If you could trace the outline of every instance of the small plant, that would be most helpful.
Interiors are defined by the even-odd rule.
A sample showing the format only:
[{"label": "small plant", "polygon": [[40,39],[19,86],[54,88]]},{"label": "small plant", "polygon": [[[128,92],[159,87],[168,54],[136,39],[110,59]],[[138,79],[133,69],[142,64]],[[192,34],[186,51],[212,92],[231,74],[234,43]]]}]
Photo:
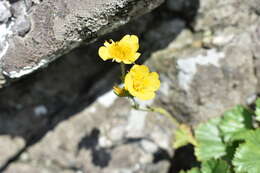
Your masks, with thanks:
[{"label": "small plant", "polygon": [[[201,168],[193,168],[188,171],[182,171],[179,173],[260,173],[260,130],[259,126],[260,118],[260,98],[256,102],[256,107],[255,111],[242,106],[238,106],[224,113],[222,117],[215,118],[201,124],[194,129],[193,129],[188,125],[179,123],[171,114],[161,107],[156,108],[148,106],[141,108],[135,99],[146,100],[154,99],[157,90],[159,89],[160,85],[159,75],[155,72],[151,72],[147,66],[135,64],[135,61],[142,55],[138,52],[139,46],[139,41],[137,36],[133,35],[125,35],[120,41],[114,42],[113,40],[107,41],[99,49],[99,55],[104,61],[109,60],[115,61],[121,64],[121,70],[122,74],[121,79],[124,87],[114,86],[113,89],[115,94],[120,97],[125,97],[131,99],[133,102],[132,108],[143,111],[156,112],[161,114],[167,117],[176,125],[177,129],[175,132],[175,140],[173,144],[173,148],[178,148],[191,143],[195,148],[195,155],[201,163]],[[128,72],[125,69],[125,64],[134,64]]]},{"label": "small plant", "polygon": [[[195,155],[201,163],[201,168],[194,168],[188,171],[181,171],[181,173],[260,173],[260,130],[259,125],[260,99],[257,99],[255,111],[240,105],[224,113],[222,117],[212,119],[205,123],[203,123],[194,129],[194,136],[192,137],[191,131],[186,128],[176,131],[176,136],[175,147],[177,148],[185,145],[189,143],[193,144],[195,148]],[[184,135],[177,135],[182,134]]]},{"label": "small plant", "polygon": [[[129,72],[126,74],[125,68],[125,64],[134,64],[136,60],[140,57],[141,53],[137,52],[139,48],[139,40],[137,36],[133,35],[126,35],[119,41],[115,42],[112,40],[110,40],[110,43],[106,41],[103,46],[99,48],[99,56],[105,61],[110,59],[119,63],[121,63],[121,69],[122,75],[121,79],[124,84],[123,89],[118,86],[114,86],[114,93],[120,97],[128,97],[134,100],[135,97],[141,100],[149,100],[155,98],[155,91],[160,88],[160,84],[159,75],[155,72],[151,72],[147,66],[143,65],[136,65],[138,64],[133,65]],[[136,103],[135,106],[136,108]]]},{"label": "small plant", "polygon": [[[156,112],[169,118],[176,126],[180,125],[178,121],[166,110],[160,107],[150,107],[152,106],[141,107],[136,100],[136,98],[143,101],[149,100],[153,99],[156,95],[156,91],[160,88],[160,81],[158,73],[154,72],[150,72],[150,68],[145,65],[139,65],[134,62],[141,56],[141,53],[137,52],[139,48],[139,38],[135,35],[126,35],[119,41],[114,42],[113,40],[105,41],[104,45],[99,48],[98,54],[104,61],[111,60],[121,64],[121,81],[124,86],[120,88],[117,84],[112,88],[115,94],[120,97],[125,97],[130,99],[133,103],[132,108],[142,111],[152,112]],[[125,64],[133,66],[126,72]]]}]

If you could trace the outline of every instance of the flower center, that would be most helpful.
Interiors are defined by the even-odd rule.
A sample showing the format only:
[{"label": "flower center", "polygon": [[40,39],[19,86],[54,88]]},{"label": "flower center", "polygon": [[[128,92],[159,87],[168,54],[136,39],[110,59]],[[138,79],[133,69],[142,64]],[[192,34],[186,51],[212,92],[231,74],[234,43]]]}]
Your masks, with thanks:
[{"label": "flower center", "polygon": [[130,47],[129,47],[125,45],[121,45],[120,43],[120,46],[117,42],[115,43],[114,43],[110,50],[110,52],[111,56],[115,58],[124,59],[130,56],[131,52],[131,51]]},{"label": "flower center", "polygon": [[136,91],[140,92],[144,90],[146,87],[144,77],[139,78],[141,79],[135,79],[133,83],[133,87]]}]

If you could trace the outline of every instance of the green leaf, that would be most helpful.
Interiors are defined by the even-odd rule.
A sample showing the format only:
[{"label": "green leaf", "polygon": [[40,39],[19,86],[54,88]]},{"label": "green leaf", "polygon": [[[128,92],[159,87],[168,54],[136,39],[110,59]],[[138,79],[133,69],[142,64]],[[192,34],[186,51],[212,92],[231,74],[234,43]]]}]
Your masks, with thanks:
[{"label": "green leaf", "polygon": [[220,131],[221,129],[221,134],[223,137],[225,142],[231,142],[235,140],[240,140],[243,135],[249,130],[247,129],[252,129],[252,114],[245,108],[241,106],[236,106],[236,107],[229,111],[225,112],[219,125]]},{"label": "green leaf", "polygon": [[203,173],[231,173],[230,168],[227,163],[223,160],[210,160],[208,161],[202,162],[202,166],[201,171]]},{"label": "green leaf", "polygon": [[257,130],[249,132],[246,137],[246,142],[240,145],[235,154],[233,161],[233,165],[234,165],[237,172],[256,173],[260,173],[260,129],[257,129]]},{"label": "green leaf", "polygon": [[220,132],[217,126],[219,124],[220,120],[220,118],[216,118],[212,119],[206,123],[200,124],[195,130],[195,136],[198,143],[198,144],[195,148],[195,154],[198,160],[203,161],[211,159],[216,159],[226,154],[226,148],[220,136]]},{"label": "green leaf", "polygon": [[180,173],[200,173],[202,172],[198,169],[200,168],[192,168],[191,170],[185,171],[181,170],[183,171],[180,171]]},{"label": "green leaf", "polygon": [[234,157],[234,155],[238,146],[239,146],[239,141],[236,141],[229,145],[226,145],[226,155],[221,158],[229,163],[231,163]]},{"label": "green leaf", "polygon": [[173,144],[173,147],[176,149],[186,145],[190,143],[194,145],[196,145],[196,141],[193,135],[190,127],[184,124],[181,124],[177,130],[175,132],[175,140]]},{"label": "green leaf", "polygon": [[259,97],[256,101],[256,110],[255,108],[256,120],[259,121],[260,121],[260,99]]}]

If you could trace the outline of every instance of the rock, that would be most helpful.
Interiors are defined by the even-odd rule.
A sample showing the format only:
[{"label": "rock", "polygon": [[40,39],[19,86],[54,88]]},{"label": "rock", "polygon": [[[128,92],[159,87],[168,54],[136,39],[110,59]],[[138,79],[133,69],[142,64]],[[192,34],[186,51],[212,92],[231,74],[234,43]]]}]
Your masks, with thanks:
[{"label": "rock", "polygon": [[[4,135],[17,136],[24,140],[29,145],[27,149],[29,149],[31,144],[38,145],[44,136],[62,122],[70,121],[69,117],[74,117],[80,110],[85,109],[101,94],[112,88],[119,78],[115,77],[119,74],[119,69],[112,63],[105,63],[98,57],[97,52],[99,46],[103,44],[103,41],[112,38],[116,40],[126,33],[137,33],[140,37],[144,34],[154,30],[162,34],[156,36],[161,42],[154,42],[151,50],[148,45],[156,38],[147,37],[144,41],[140,39],[142,45],[146,45],[146,53],[166,46],[170,40],[176,36],[184,26],[184,22],[179,19],[173,20],[169,20],[162,16],[155,27],[150,27],[154,22],[155,17],[163,11],[158,8],[156,11],[133,21],[113,34],[109,35],[97,42],[87,46],[83,46],[79,49],[75,50],[58,61],[52,63],[49,67],[23,79],[13,85],[8,86],[0,92],[0,133]],[[134,157],[140,156],[140,165],[146,165],[141,169],[145,172],[160,170],[165,173],[170,166],[169,159],[170,156],[164,155],[157,157],[160,153],[173,153],[169,146],[169,134],[165,134],[160,130],[157,132],[154,131],[151,138],[147,139],[142,139],[144,135],[143,130],[146,126],[149,116],[143,112],[131,111],[127,105],[121,107],[120,111],[125,112],[129,111],[129,117],[124,116],[126,124],[117,124],[122,113],[118,112],[118,118],[113,118],[114,124],[107,131],[107,135],[100,135],[97,141],[98,147],[87,150],[89,157],[88,163],[92,165],[96,168],[95,164],[104,165],[114,163],[100,159],[100,156],[113,160],[113,155],[123,156],[109,149],[116,144],[121,147],[119,151],[137,149]],[[68,169],[63,168],[49,160],[45,163],[40,162],[32,163],[32,157],[28,153],[24,152],[17,161],[13,161],[8,167],[8,171],[12,172],[16,172],[24,169],[24,172],[62,172]],[[102,105],[104,110],[113,107],[116,96],[112,93],[97,99],[97,102]],[[131,144],[121,144],[127,138],[142,138],[138,142]],[[93,131],[96,133],[95,127],[91,125],[86,131],[86,136]],[[133,168],[130,167],[119,169],[123,172],[132,172]],[[171,26],[166,34],[162,32],[167,26],[167,22]],[[94,112],[100,109],[93,106],[88,110]],[[158,157],[159,161],[153,164],[151,160]],[[3,157],[9,158],[13,156],[13,153]],[[170,150],[165,152],[159,150],[169,148]],[[96,160],[92,162],[92,153]],[[74,173],[81,170],[73,169]],[[85,126],[89,126],[86,119]],[[77,158],[73,156],[70,161]],[[78,160],[72,162],[82,163]],[[105,118],[101,121],[105,124]],[[150,130],[153,128],[153,124],[151,124]],[[17,148],[16,152],[20,152],[19,148]],[[80,153],[85,152],[83,148]],[[92,124],[99,128],[99,125]],[[156,157],[152,156],[156,152]],[[133,159],[130,164],[134,164]],[[107,112],[108,116],[112,113]],[[155,139],[151,142],[149,139]]]},{"label": "rock", "polygon": [[[219,1],[209,0],[205,0],[200,2],[200,6],[197,17],[195,22],[194,29],[197,31],[213,29],[214,27],[214,30],[223,29],[229,26],[236,26],[237,29],[248,29],[248,26],[253,24],[257,19],[257,15],[254,13],[252,13],[252,9],[250,6],[250,1],[236,0],[227,0]],[[220,26],[221,24],[221,27],[217,27]]]},{"label": "rock", "polygon": [[175,38],[172,37],[174,37],[180,33],[185,27],[185,21],[182,20],[177,18],[178,19],[174,18],[173,19],[165,21],[163,21],[159,24],[146,33],[144,35],[144,39],[149,41],[150,50],[151,49],[152,49],[151,45],[154,46],[161,48],[165,47],[166,46]]},{"label": "rock", "polygon": [[196,124],[209,118],[218,116],[226,110],[229,109],[238,104],[246,104],[247,99],[257,94],[257,79],[254,72],[254,62],[253,55],[249,47],[244,46],[246,40],[251,38],[249,34],[243,37],[239,34],[233,42],[225,45],[225,48],[219,50],[213,49],[205,50],[191,47],[188,51],[186,46],[184,53],[183,50],[176,51],[174,48],[169,48],[155,54],[154,53],[153,59],[148,64],[161,74],[162,85],[160,99],[163,105],[170,105],[169,109],[181,120],[192,124]]},{"label": "rock", "polygon": [[[30,173],[37,170],[40,173],[46,171],[50,173],[59,172],[72,169],[85,172],[113,173],[130,172],[143,172],[150,173],[155,172],[162,173],[166,173],[169,168],[169,161],[163,161],[172,155],[171,141],[172,143],[172,131],[175,127],[167,118],[157,114],[131,110],[130,101],[120,98],[116,98],[113,92],[111,91],[100,98],[93,104],[89,107],[81,111],[74,116],[58,125],[54,130],[49,132],[41,141],[27,150],[26,157],[21,157],[19,161],[8,168],[4,173],[10,173],[15,172],[22,168]],[[166,158],[155,158],[160,161],[154,163],[156,152],[166,151]],[[121,136],[118,138],[112,137],[117,134]],[[26,164],[23,164],[23,158],[26,158]],[[132,133],[137,133],[138,135],[133,136]],[[107,141],[105,146],[103,141]],[[138,122],[142,125],[135,124]]]},{"label": "rock", "polygon": [[260,76],[260,59],[257,59],[255,62],[256,75],[258,79],[258,83],[257,86],[258,86],[257,89],[258,94],[260,91],[260,80],[259,82]]},{"label": "rock", "polygon": [[[193,124],[196,124],[209,118],[218,116],[225,111],[238,104],[251,104],[258,93],[259,89],[259,78],[256,72],[258,68],[257,66],[256,59],[259,55],[259,39],[258,34],[259,20],[259,16],[253,13],[249,3],[241,3],[236,7],[237,1],[228,0],[219,2],[210,0],[201,2],[200,14],[197,19],[194,25],[195,33],[191,35],[188,31],[184,31],[165,49],[154,53],[152,60],[149,60],[148,64],[161,74],[162,86],[159,99],[162,105],[170,105],[168,108],[179,120]],[[233,12],[235,15],[241,17],[234,17]]]},{"label": "rock", "polygon": [[179,13],[183,16],[181,17],[186,17],[187,19],[191,19],[195,17],[193,16],[196,16],[197,11],[200,5],[200,4],[199,0],[166,0],[166,4],[169,10],[173,11],[171,12]]},{"label": "rock", "polygon": [[260,2],[257,0],[251,0],[247,2],[249,3],[251,8],[259,15],[260,15],[260,9],[259,5],[260,7]]},{"label": "rock", "polygon": [[14,33],[16,33],[20,36],[22,37],[25,36],[26,33],[28,33],[31,27],[31,24],[29,18],[26,16],[19,16],[16,20],[14,24],[12,29]]},{"label": "rock", "polygon": [[[7,39],[4,44],[8,45],[5,52],[1,51],[1,59],[0,63],[3,71],[3,74],[10,78],[18,78],[30,73],[44,66],[82,43],[89,43],[95,40],[101,36],[126,23],[132,18],[137,17],[150,11],[162,3],[164,0],[153,0],[149,2],[145,0],[137,1],[125,0],[121,1],[115,0],[101,0],[97,1],[87,0],[89,1],[74,0],[58,1],[49,0],[45,1],[33,1],[33,6],[32,10],[27,11],[26,6],[32,4],[32,1],[20,1],[12,3],[14,16],[16,17],[16,22],[14,19],[14,31],[8,35]],[[32,21],[32,27],[29,33],[30,23],[26,16]]]},{"label": "rock", "polygon": [[10,11],[10,3],[9,5],[8,1],[0,1],[0,23],[7,22],[8,20],[11,16],[12,15]]},{"label": "rock", "polygon": [[[8,173],[17,173],[17,170],[20,173],[48,173],[57,172],[61,170],[57,168],[55,168],[49,169],[45,167],[39,167],[39,165],[36,166],[32,164],[31,165],[27,163],[17,163],[15,164],[14,164],[8,168],[5,172]],[[62,173],[76,173],[73,171],[71,170],[62,170]],[[81,173],[79,172],[75,172],[78,173]]]},{"label": "rock", "polygon": [[33,4],[33,0],[25,0],[25,5],[28,11],[32,6]]},{"label": "rock", "polygon": [[[201,4],[196,20],[193,25],[181,19],[172,17],[163,5],[158,13],[146,15],[143,19],[126,26],[127,30],[124,29],[117,31],[115,35],[109,35],[98,42],[81,48],[57,61],[47,69],[22,80],[15,85],[8,87],[0,92],[0,128],[1,134],[20,137],[27,142],[32,144],[27,149],[20,157],[9,165],[5,172],[18,172],[23,169],[27,172],[88,172],[109,173],[156,172],[167,173],[170,165],[169,160],[173,152],[171,146],[172,133],[175,128],[165,117],[155,114],[132,110],[128,101],[124,99],[116,97],[111,91],[107,93],[116,82],[117,68],[111,64],[102,62],[97,56],[97,50],[104,40],[111,38],[116,39],[127,33],[137,33],[140,37],[142,58],[151,57],[146,63],[154,71],[160,73],[161,87],[154,101],[144,103],[164,107],[180,121],[194,125],[213,117],[220,116],[223,112],[237,104],[251,104],[259,94],[260,89],[259,34],[259,15],[252,8],[249,1],[235,0],[225,0],[221,1],[209,0],[203,0]],[[44,2],[34,1],[34,4],[40,5]],[[187,24],[192,27],[193,31],[186,28]],[[97,98],[102,92],[107,94]]]},{"label": "rock", "polygon": [[22,1],[20,0],[18,1],[17,1],[13,3],[12,2],[11,8],[11,12],[12,10],[13,17],[18,18],[19,16],[23,16],[27,14],[27,10],[26,1]]},{"label": "rock", "polygon": [[13,137],[6,135],[1,135],[0,138],[0,147],[1,145],[0,153],[1,157],[0,158],[0,165],[3,166],[7,161],[18,153],[21,149],[25,147],[25,142],[22,138],[18,137],[11,138]]}]

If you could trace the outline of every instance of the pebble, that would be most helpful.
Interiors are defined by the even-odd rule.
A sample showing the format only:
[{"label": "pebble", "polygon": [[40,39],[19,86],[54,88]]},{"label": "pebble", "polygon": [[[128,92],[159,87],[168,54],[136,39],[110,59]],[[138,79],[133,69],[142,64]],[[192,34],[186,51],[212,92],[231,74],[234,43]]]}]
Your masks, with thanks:
[{"label": "pebble", "polygon": [[28,33],[30,31],[31,25],[29,18],[26,16],[19,16],[15,21],[15,22],[12,29],[13,29],[14,33],[16,33],[20,36],[22,37],[26,35],[26,33]]},{"label": "pebble", "polygon": [[3,23],[8,21],[8,20],[12,15],[10,10],[9,5],[8,3],[4,1],[0,1],[0,23]]},{"label": "pebble", "polygon": [[141,143],[142,148],[147,152],[150,153],[154,153],[158,150],[158,146],[154,143],[150,141],[146,140],[142,140]]}]

